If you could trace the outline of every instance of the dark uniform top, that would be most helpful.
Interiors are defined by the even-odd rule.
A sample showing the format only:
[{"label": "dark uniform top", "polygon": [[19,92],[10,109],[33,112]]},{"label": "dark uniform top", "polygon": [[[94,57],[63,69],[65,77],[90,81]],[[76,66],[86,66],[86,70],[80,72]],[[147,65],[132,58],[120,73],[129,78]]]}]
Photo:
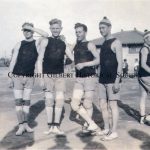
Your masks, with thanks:
[{"label": "dark uniform top", "polygon": [[46,74],[59,74],[64,73],[64,59],[66,47],[65,43],[60,39],[59,38],[55,38],[49,37],[48,42],[48,44],[45,51],[43,65],[43,73]]},{"label": "dark uniform top", "polygon": [[116,40],[116,38],[112,38],[112,39],[107,40],[101,45],[100,60],[100,70],[99,83],[106,84],[110,84],[115,82],[117,75],[118,61],[117,63],[116,52],[115,54],[111,48],[112,43]]},{"label": "dark uniform top", "polygon": [[23,40],[22,42],[21,40],[21,45],[19,51],[16,63],[13,70],[13,74],[17,75],[26,76],[34,76],[34,73],[35,65],[38,55],[35,43],[35,40],[31,41],[27,41]]},{"label": "dark uniform top", "polygon": [[[73,51],[74,49],[74,55],[75,65],[79,63],[82,63],[92,61],[94,60],[94,57],[90,50],[88,50],[88,44],[89,42],[87,41],[85,42],[77,42],[77,43],[74,48]],[[96,72],[95,67],[91,66],[92,67],[84,67],[83,69],[79,70],[76,69],[76,77],[88,77],[96,74]]]},{"label": "dark uniform top", "polygon": [[139,53],[139,72],[138,73],[139,77],[145,77],[150,76],[150,73],[148,72],[143,68],[141,64],[141,61],[142,57],[141,59],[142,55],[141,53],[144,47],[148,49],[148,52],[146,64],[150,67],[150,48],[144,45],[141,49]]}]

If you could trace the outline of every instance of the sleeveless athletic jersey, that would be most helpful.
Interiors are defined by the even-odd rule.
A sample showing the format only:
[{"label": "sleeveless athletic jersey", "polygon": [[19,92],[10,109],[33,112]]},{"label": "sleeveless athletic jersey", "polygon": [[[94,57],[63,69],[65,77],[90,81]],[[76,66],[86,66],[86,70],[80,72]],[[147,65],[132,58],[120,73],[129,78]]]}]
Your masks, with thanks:
[{"label": "sleeveless athletic jersey", "polygon": [[143,68],[142,69],[141,63],[141,59],[142,55],[141,52],[144,47],[146,47],[147,48],[149,52],[147,56],[147,60],[146,63],[150,68],[150,48],[146,46],[143,46],[140,51],[139,54],[139,73],[138,71],[139,77],[145,77],[150,76],[150,73],[148,72]]},{"label": "sleeveless athletic jersey", "polygon": [[13,70],[13,74],[24,76],[33,76],[34,74],[35,65],[38,55],[35,43],[35,40],[31,41],[32,42],[26,41],[25,40],[21,42],[21,47],[20,47],[16,63]]},{"label": "sleeveless athletic jersey", "polygon": [[[92,53],[88,50],[88,43],[90,42],[86,41],[88,42],[79,42],[75,45],[74,50],[74,56],[75,64],[82,63],[86,62],[93,61],[94,57]],[[79,70],[76,69],[76,77],[88,77],[94,75],[95,75],[96,71],[95,72],[95,67],[84,67],[83,69]]]},{"label": "sleeveless athletic jersey", "polygon": [[107,40],[102,44],[101,48],[100,57],[100,73],[99,82],[105,84],[114,83],[116,79],[117,75],[117,70],[118,64],[117,60],[116,55],[111,48],[112,43],[117,39],[115,38]]},{"label": "sleeveless athletic jersey", "polygon": [[64,42],[61,39],[57,38],[58,39],[50,37],[48,40],[48,44],[45,51],[43,65],[43,73],[46,74],[59,74],[64,73],[64,59],[66,46]]}]

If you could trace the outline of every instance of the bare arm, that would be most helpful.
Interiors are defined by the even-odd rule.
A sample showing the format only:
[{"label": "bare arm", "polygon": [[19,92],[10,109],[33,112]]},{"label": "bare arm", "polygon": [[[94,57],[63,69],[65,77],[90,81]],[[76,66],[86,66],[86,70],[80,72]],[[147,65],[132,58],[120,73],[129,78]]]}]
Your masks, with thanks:
[{"label": "bare arm", "polygon": [[97,50],[95,45],[94,44],[90,42],[88,45],[88,49],[90,50],[94,57],[94,60],[89,62],[85,62],[84,65],[86,67],[94,66],[98,65],[100,61],[99,54]]},{"label": "bare arm", "polygon": [[119,83],[121,77],[122,71],[122,45],[120,41],[118,40],[117,40],[113,43],[112,48],[114,51],[115,51],[118,64],[117,73],[117,77],[115,83]]},{"label": "bare arm", "polygon": [[33,28],[32,30],[38,34],[45,38],[46,38],[50,35],[48,33],[42,30],[37,28]]},{"label": "bare arm", "polygon": [[43,61],[44,55],[46,47],[48,43],[48,39],[43,39],[40,45],[40,50],[37,62],[37,65],[38,73],[42,73],[41,74],[43,73],[43,63],[42,65]]},{"label": "bare arm", "polygon": [[11,72],[12,73],[17,60],[18,55],[21,44],[21,42],[17,43],[15,47],[14,46],[12,56],[9,68],[9,72]]},{"label": "bare arm", "polygon": [[69,44],[66,44],[66,55],[72,60],[70,61],[74,61],[73,48],[75,46],[69,46]]},{"label": "bare arm", "polygon": [[150,67],[146,64],[148,52],[147,48],[144,47],[141,52],[141,56],[142,54],[141,59],[141,64],[142,68],[143,68],[148,72],[150,73]]},{"label": "bare arm", "polygon": [[88,49],[90,50],[94,57],[95,57],[93,61],[86,62],[82,63],[78,63],[76,66],[77,69],[80,70],[85,67],[95,66],[99,64],[100,60],[99,62],[100,57],[99,59],[99,54],[96,49],[95,45],[93,43],[89,43],[88,45]]}]

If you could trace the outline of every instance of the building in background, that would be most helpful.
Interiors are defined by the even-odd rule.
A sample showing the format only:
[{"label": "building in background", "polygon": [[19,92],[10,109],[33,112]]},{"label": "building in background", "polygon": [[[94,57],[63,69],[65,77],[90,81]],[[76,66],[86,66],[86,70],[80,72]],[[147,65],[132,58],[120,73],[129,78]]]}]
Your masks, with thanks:
[{"label": "building in background", "polygon": [[[119,32],[112,34],[113,36],[117,38],[122,42],[123,50],[123,59],[127,59],[128,63],[129,67],[128,65],[129,73],[134,73],[135,60],[139,59],[139,51],[141,48],[144,42],[143,39],[143,33],[139,31],[135,28],[134,29],[134,30],[127,31],[121,30],[121,32]],[[102,42],[102,38],[100,38],[92,40],[97,47],[99,47],[100,46]]]}]

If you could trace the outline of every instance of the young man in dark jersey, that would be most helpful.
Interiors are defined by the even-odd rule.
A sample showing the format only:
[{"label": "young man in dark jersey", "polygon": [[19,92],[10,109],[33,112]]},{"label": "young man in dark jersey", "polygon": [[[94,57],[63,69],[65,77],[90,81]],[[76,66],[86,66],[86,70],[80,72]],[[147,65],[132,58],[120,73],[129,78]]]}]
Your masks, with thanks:
[{"label": "young man in dark jersey", "polygon": [[[89,131],[97,130],[99,128],[98,127],[92,119],[93,109],[93,103],[92,105],[93,100],[94,92],[97,79],[95,75],[96,75],[96,73],[95,66],[99,64],[99,55],[94,44],[86,40],[87,28],[87,26],[81,23],[77,23],[76,25],[75,23],[75,29],[77,40],[76,44],[73,46],[72,50],[74,54],[75,69],[76,77],[71,104],[72,109],[78,113],[85,121],[84,128]],[[83,97],[84,96],[83,106],[82,104],[81,106],[81,100]]]},{"label": "young man in dark jersey", "polygon": [[150,117],[149,119],[147,115],[146,117],[145,106],[145,104],[148,93],[150,93],[150,31],[148,31],[146,30],[144,34],[144,44],[140,51],[139,56],[139,70],[138,74],[139,78],[138,77],[141,91],[140,110],[141,117],[140,122],[142,124],[146,121],[144,120],[149,120],[150,122]]},{"label": "young man in dark jersey", "polygon": [[39,45],[43,38],[37,39],[39,40],[34,40],[33,37],[34,32],[38,33],[39,34],[43,37],[47,37],[49,35],[43,31],[39,29],[34,28],[33,24],[31,23],[27,23],[27,22],[22,25],[22,30],[25,38],[22,42],[17,43],[13,50],[13,53],[9,69],[9,76],[12,76],[10,84],[13,83],[14,89],[14,93],[16,108],[17,116],[19,124],[19,128],[17,132],[16,131],[16,135],[22,135],[25,131],[29,132],[33,132],[33,128],[32,130],[28,125],[28,119],[30,103],[30,99],[32,88],[33,88],[34,78],[33,79],[34,73],[35,65],[38,55]]},{"label": "young man in dark jersey", "polygon": [[[120,79],[122,72],[122,46],[120,41],[112,36],[111,33],[111,23],[107,17],[105,17],[100,21],[99,25],[99,29],[101,34],[104,38],[103,40],[103,44],[101,45],[100,56],[100,68],[99,85],[99,89],[100,105],[103,117],[104,123],[104,128],[103,132],[101,132],[104,136],[103,140],[111,140],[117,138],[118,136],[116,129],[117,129],[117,123],[119,114],[117,102],[120,98]],[[112,122],[112,127],[110,127],[109,120],[109,115],[111,116]]]},{"label": "young man in dark jersey", "polygon": [[41,43],[41,48],[40,53],[38,59],[38,72],[44,75],[44,78],[41,78],[41,86],[45,87],[45,100],[47,116],[47,122],[49,127],[49,131],[45,132],[47,134],[54,133],[58,135],[64,135],[64,133],[60,128],[61,119],[62,111],[64,104],[65,80],[63,77],[64,71],[64,67],[65,55],[66,55],[72,60],[74,59],[73,58],[69,50],[66,46],[65,42],[61,39],[60,35],[62,28],[62,24],[61,20],[57,19],[53,19],[49,22],[50,26],[50,29],[52,36],[48,38],[43,40]]}]

